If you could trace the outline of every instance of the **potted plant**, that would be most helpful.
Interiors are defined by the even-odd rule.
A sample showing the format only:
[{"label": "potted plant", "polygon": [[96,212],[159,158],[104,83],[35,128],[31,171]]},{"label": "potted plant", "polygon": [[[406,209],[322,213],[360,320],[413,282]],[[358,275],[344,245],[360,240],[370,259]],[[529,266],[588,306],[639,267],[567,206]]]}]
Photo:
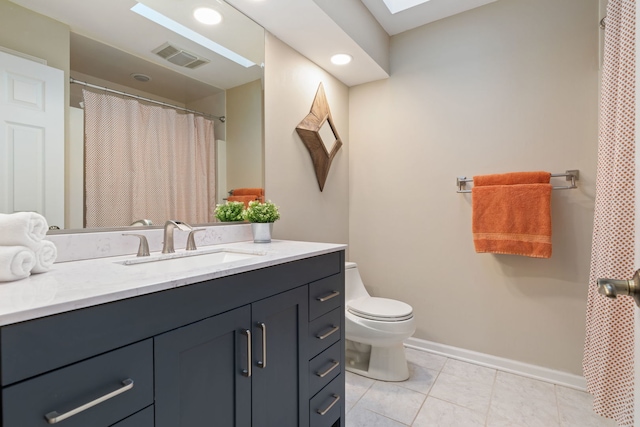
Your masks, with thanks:
[{"label": "potted plant", "polygon": [[244,219],[243,213],[244,209],[244,203],[242,202],[231,201],[231,202],[228,201],[224,204],[217,204],[214,214],[217,219],[222,222],[230,222],[243,221]]},{"label": "potted plant", "polygon": [[270,201],[261,204],[259,201],[250,201],[247,208],[243,211],[243,218],[251,223],[255,243],[270,243],[271,238],[273,223],[281,217],[277,206]]}]

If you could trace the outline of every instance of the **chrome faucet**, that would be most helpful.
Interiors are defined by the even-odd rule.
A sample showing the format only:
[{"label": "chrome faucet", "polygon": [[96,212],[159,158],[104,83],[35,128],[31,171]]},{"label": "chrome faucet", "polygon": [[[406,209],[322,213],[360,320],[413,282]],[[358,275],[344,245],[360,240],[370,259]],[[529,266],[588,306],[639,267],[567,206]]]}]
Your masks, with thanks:
[{"label": "chrome faucet", "polygon": [[174,220],[167,220],[164,227],[164,239],[162,252],[163,254],[175,252],[174,247],[174,237],[173,233],[175,228],[177,228],[183,231],[190,231],[193,229],[189,225],[183,222]]}]

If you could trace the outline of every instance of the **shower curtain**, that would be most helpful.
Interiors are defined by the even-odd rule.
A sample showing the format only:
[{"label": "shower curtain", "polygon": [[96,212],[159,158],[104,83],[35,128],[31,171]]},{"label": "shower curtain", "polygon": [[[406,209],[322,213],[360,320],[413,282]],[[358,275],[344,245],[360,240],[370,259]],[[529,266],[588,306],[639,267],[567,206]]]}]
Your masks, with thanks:
[{"label": "shower curtain", "polygon": [[104,227],[129,225],[138,219],[151,219],[154,225],[163,225],[167,219],[175,219],[190,223],[212,222],[215,202],[214,140],[213,123],[204,117],[180,113],[176,110],[142,103],[137,100],[92,91],[84,89],[85,116],[85,227]]},{"label": "shower curtain", "polygon": [[616,420],[619,426],[634,426],[634,300],[626,297],[610,300],[598,294],[596,280],[601,277],[616,278],[631,278],[635,269],[634,260],[635,170],[635,0],[609,0],[607,11],[605,38],[605,52],[602,78],[597,179],[591,269],[586,318],[586,335],[583,365],[588,390],[594,397],[594,409],[596,413]]}]

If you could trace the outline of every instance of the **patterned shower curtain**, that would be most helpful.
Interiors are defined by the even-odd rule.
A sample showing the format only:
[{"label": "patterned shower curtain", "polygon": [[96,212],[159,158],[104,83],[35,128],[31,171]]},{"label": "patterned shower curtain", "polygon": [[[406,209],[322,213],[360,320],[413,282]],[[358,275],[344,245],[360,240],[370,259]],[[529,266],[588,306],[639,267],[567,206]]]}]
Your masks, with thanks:
[{"label": "patterned shower curtain", "polygon": [[142,103],[136,100],[88,90],[84,90],[85,118],[85,227],[108,227],[129,225],[139,219],[151,219],[154,225],[163,225],[167,219],[175,219],[194,224],[212,222],[215,200],[214,139],[213,123],[204,117],[180,113],[173,109]]},{"label": "patterned shower curtain", "polygon": [[630,298],[619,298],[610,300],[598,294],[596,282],[598,277],[619,278],[631,278],[635,270],[635,231],[634,227],[635,203],[635,17],[636,4],[634,0],[608,0],[605,36],[605,53],[602,78],[598,161],[591,269],[587,311],[585,348],[583,366],[588,391],[594,396],[594,409],[596,413],[616,420],[620,426],[634,426],[634,301]]}]

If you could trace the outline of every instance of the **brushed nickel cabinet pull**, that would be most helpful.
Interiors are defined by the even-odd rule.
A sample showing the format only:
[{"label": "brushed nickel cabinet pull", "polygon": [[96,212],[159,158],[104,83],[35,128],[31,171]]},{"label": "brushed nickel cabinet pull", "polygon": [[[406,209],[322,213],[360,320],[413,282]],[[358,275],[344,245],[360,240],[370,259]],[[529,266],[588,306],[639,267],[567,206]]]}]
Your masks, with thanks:
[{"label": "brushed nickel cabinet pull", "polygon": [[333,326],[331,330],[330,330],[324,334],[320,335],[316,335],[317,338],[322,340],[328,337],[339,330],[341,328],[338,326]]},{"label": "brushed nickel cabinet pull", "polygon": [[133,388],[135,382],[131,379],[126,379],[122,381],[122,387],[116,390],[71,410],[63,414],[60,414],[56,411],[49,412],[45,416],[49,424],[55,424],[71,417],[86,410],[112,398],[125,392]]},{"label": "brushed nickel cabinet pull", "polygon": [[267,333],[266,324],[261,322],[257,324],[261,328],[262,334],[262,360],[258,362],[258,366],[259,366],[264,369],[267,365]]},{"label": "brushed nickel cabinet pull", "polygon": [[317,297],[316,299],[321,302],[324,302],[333,298],[340,295],[340,292],[338,291],[334,291],[329,294],[323,297]]},{"label": "brushed nickel cabinet pull", "polygon": [[340,399],[340,396],[335,394],[333,394],[333,397],[334,399],[328,407],[323,410],[317,410],[317,413],[322,416],[326,414]]},{"label": "brushed nickel cabinet pull", "polygon": [[326,376],[340,365],[340,362],[335,360],[332,362],[332,366],[324,372],[320,373],[321,372],[316,372],[316,374],[318,377],[323,378]]},{"label": "brushed nickel cabinet pull", "polygon": [[251,377],[252,373],[252,346],[251,331],[247,329],[241,332],[247,336],[247,369],[242,371],[243,375],[247,377]]}]

